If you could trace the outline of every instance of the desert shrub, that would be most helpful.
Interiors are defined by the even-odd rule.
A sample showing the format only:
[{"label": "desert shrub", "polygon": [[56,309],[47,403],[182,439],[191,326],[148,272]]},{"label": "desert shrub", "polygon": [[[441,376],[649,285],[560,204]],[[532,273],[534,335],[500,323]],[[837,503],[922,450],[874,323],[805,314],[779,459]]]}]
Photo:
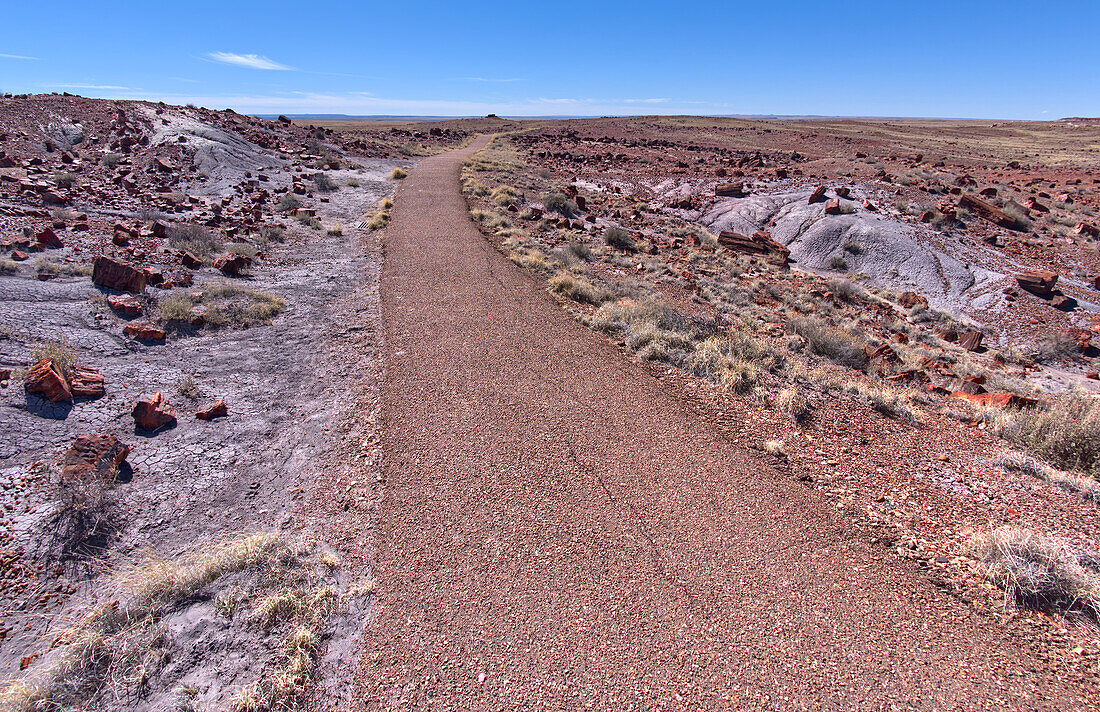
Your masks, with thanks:
[{"label": "desert shrub", "polygon": [[20,271],[18,263],[10,259],[4,258],[0,258],[0,274],[12,274],[17,273]]},{"label": "desert shrub", "polygon": [[386,197],[381,200],[380,204],[380,208],[387,210],[394,206],[394,202],[390,198]]},{"label": "desert shrub", "polygon": [[784,446],[784,444],[781,440],[771,440],[765,441],[763,448],[765,453],[781,458],[787,458],[787,453]]},{"label": "desert shrub", "polygon": [[260,244],[281,243],[285,242],[286,236],[286,230],[282,227],[278,225],[264,225],[259,230],[257,234]]},{"label": "desert shrub", "polygon": [[388,223],[391,215],[383,210],[379,210],[371,215],[366,224],[368,229],[373,231],[385,227]]},{"label": "desert shrub", "polygon": [[407,169],[403,168],[394,168],[390,174],[390,178],[394,180],[398,180],[403,179],[407,176]]},{"label": "desert shrub", "polygon": [[284,213],[288,213],[298,209],[302,206],[302,200],[295,194],[287,192],[282,195],[277,205],[277,211]]},{"label": "desert shrub", "polygon": [[490,198],[497,206],[506,207],[512,205],[517,205],[522,199],[522,194],[512,186],[502,185],[491,191]]},{"label": "desert shrub", "polygon": [[296,220],[301,224],[316,230],[322,229],[323,225],[320,220],[320,219],[314,216],[307,215],[303,213],[296,216]]},{"label": "desert shrub", "polygon": [[876,411],[892,418],[903,417],[911,420],[915,418],[908,397],[896,390],[888,387],[880,387],[854,381],[845,384],[844,389],[849,392],[859,396]]},{"label": "desert shrub", "polygon": [[201,225],[189,224],[171,225],[167,231],[167,238],[170,245],[176,249],[189,252],[198,257],[206,257],[220,249],[220,240],[216,234]]},{"label": "desert shrub", "polygon": [[863,295],[863,290],[859,287],[848,280],[838,279],[830,279],[828,283],[829,289],[837,298],[843,301],[849,302],[858,297]]},{"label": "desert shrub", "polygon": [[1100,475],[1100,405],[1094,397],[1076,394],[1060,396],[1048,408],[1026,408],[1006,411],[998,415],[991,424],[994,433],[1009,440],[1025,445],[1046,460],[1064,469],[1080,471],[1095,476]]},{"label": "desert shrub", "polygon": [[360,186],[360,181],[354,177],[349,177],[345,183],[346,186],[355,188]]},{"label": "desert shrub", "polygon": [[847,270],[848,266],[844,256],[835,253],[834,255],[830,256],[827,262],[827,266],[831,269],[838,270]]},{"label": "desert shrub", "polygon": [[586,279],[566,271],[563,271],[549,280],[549,286],[551,290],[578,302],[586,304],[599,305],[611,299],[612,295],[607,291],[594,285]]},{"label": "desert shrub", "polygon": [[1064,615],[1078,615],[1095,622],[1100,619],[1100,580],[1094,567],[1095,554],[1076,551],[1064,541],[1029,529],[1001,527],[977,539],[975,546],[986,578],[1005,591],[1006,596],[1025,606]]},{"label": "desert shrub", "polygon": [[789,326],[792,331],[805,339],[810,350],[837,363],[854,369],[863,370],[868,365],[868,356],[864,350],[865,344],[862,340],[838,329],[829,326],[814,317],[801,317],[790,320]]},{"label": "desert shrub", "polygon": [[341,224],[335,224],[326,229],[326,234],[332,236],[338,236],[343,235],[343,229]]},{"label": "desert shrub", "polygon": [[176,289],[158,300],[156,306],[156,319],[163,324],[169,324],[177,322],[189,322],[191,317],[191,311],[196,304],[194,299],[188,291],[183,289]]},{"label": "desert shrub", "polygon": [[556,212],[568,217],[574,215],[577,210],[577,205],[562,193],[558,192],[552,192],[543,197],[543,207],[548,211]]},{"label": "desert shrub", "polygon": [[605,231],[604,238],[608,245],[614,248],[628,252],[632,252],[636,250],[635,244],[629,232],[617,227],[610,227]]},{"label": "desert shrub", "polygon": [[113,168],[119,164],[123,158],[123,154],[117,153],[107,153],[101,158],[100,162],[104,167]]},{"label": "desert shrub", "polygon": [[49,358],[57,370],[63,375],[68,376],[71,368],[77,361],[77,351],[64,335],[60,335],[56,340],[48,341],[39,346],[32,351],[32,360],[36,363],[44,359]]},{"label": "desert shrub", "polygon": [[586,243],[578,241],[570,241],[567,245],[568,252],[580,260],[587,261],[591,259],[592,255],[591,249]]},{"label": "desert shrub", "polygon": [[862,253],[863,249],[859,244],[853,241],[849,240],[843,246],[844,251],[848,252],[852,254],[857,255]]},{"label": "desert shrub", "polygon": [[75,174],[68,172],[62,172],[55,175],[54,180],[55,184],[60,188],[66,189],[71,188],[78,178]]},{"label": "desert shrub", "polygon": [[224,245],[224,249],[229,252],[253,258],[257,257],[258,251],[256,245],[248,242],[232,242]]},{"label": "desert shrub", "polygon": [[327,173],[319,172],[312,175],[312,179],[318,191],[323,192],[333,192],[339,189],[338,185]]},{"label": "desert shrub", "polygon": [[776,403],[780,410],[790,416],[795,423],[801,423],[807,420],[811,413],[810,403],[797,387],[789,387],[782,390],[778,395],[776,399]]},{"label": "desert shrub", "polygon": [[177,393],[192,400],[196,400],[200,394],[200,390],[196,381],[193,375],[189,373],[183,376],[177,381],[176,386]]},{"label": "desert shrub", "polygon": [[40,255],[35,262],[36,274],[43,275],[50,275],[55,276],[61,273],[60,266],[49,257],[45,255]]},{"label": "desert shrub", "polygon": [[1059,470],[1041,461],[1022,453],[1014,452],[1003,452],[993,459],[993,464],[1006,470],[1022,473],[1058,487],[1068,492],[1074,493],[1091,502],[1100,503],[1100,482],[1088,477],[1083,477]]}]

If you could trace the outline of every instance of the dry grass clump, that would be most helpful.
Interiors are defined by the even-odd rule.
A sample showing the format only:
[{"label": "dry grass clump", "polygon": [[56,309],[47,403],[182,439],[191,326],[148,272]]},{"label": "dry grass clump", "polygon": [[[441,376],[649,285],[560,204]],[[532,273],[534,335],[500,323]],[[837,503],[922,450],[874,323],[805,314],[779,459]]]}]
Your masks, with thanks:
[{"label": "dry grass clump", "polygon": [[1006,470],[1022,473],[1058,487],[1068,492],[1076,494],[1089,501],[1100,504],[1100,482],[1091,478],[1083,477],[1056,469],[1039,460],[1022,453],[1007,451],[1001,453],[994,458],[993,464]]},{"label": "dry grass clump", "polygon": [[326,234],[330,236],[339,236],[343,235],[343,228],[341,224],[336,224],[331,226],[326,229]]},{"label": "dry grass clump", "polygon": [[876,386],[856,381],[852,381],[844,384],[844,391],[857,395],[867,402],[874,410],[890,417],[901,417],[912,420],[916,418],[910,400],[905,394],[891,388]]},{"label": "dry grass clump", "polygon": [[46,358],[50,359],[57,370],[63,375],[68,377],[71,367],[77,362],[77,351],[64,335],[59,335],[56,340],[46,342],[35,348],[32,352],[32,361],[36,363]]},{"label": "dry grass clump", "polygon": [[811,416],[811,410],[809,402],[797,387],[792,386],[783,389],[776,398],[776,404],[780,410],[790,416],[795,423],[801,423],[806,421]]},{"label": "dry grass clump", "polygon": [[1007,411],[999,414],[991,422],[991,431],[1006,439],[1023,444],[1047,461],[1067,470],[1075,470],[1095,476],[1100,474],[1100,403],[1096,398],[1081,394],[1070,394],[1059,397],[1047,408],[1029,408]]},{"label": "dry grass clump", "polygon": [[233,253],[251,258],[256,258],[259,251],[256,245],[249,242],[231,242],[224,245],[224,251]]},{"label": "dry grass clump", "polygon": [[406,178],[408,174],[407,171],[407,167],[405,168],[394,168],[390,174],[390,178],[394,180],[398,180]]},{"label": "dry grass clump", "polygon": [[312,179],[318,191],[327,193],[328,192],[334,192],[339,189],[339,185],[327,174],[322,172],[313,174]]},{"label": "dry grass clump", "polygon": [[599,306],[613,297],[611,293],[594,285],[585,278],[563,270],[549,280],[549,289],[580,303]]},{"label": "dry grass clump", "polygon": [[72,628],[58,636],[55,648],[23,677],[7,684],[0,692],[0,707],[20,711],[73,708],[125,698],[139,701],[159,691],[148,686],[165,665],[187,659],[187,637],[179,638],[165,619],[211,599],[215,612],[229,619],[225,643],[231,650],[246,639],[261,647],[253,665],[255,680],[230,699],[228,686],[217,708],[241,710],[280,710],[292,708],[306,687],[315,667],[326,622],[341,601],[329,583],[331,571],[317,545],[283,541],[271,533],[243,536],[168,560],[150,555],[123,568],[113,579],[111,602],[95,607]]},{"label": "dry grass clump", "polygon": [[604,237],[607,244],[613,248],[628,252],[634,252],[637,248],[630,233],[623,229],[615,227],[610,227],[604,232]]},{"label": "dry grass clump", "polygon": [[788,457],[785,449],[784,444],[781,440],[773,440],[765,441],[763,448],[766,453],[777,457],[784,458]]},{"label": "dry grass clump", "polygon": [[791,320],[788,325],[792,331],[805,339],[810,350],[839,364],[858,370],[864,370],[868,363],[868,357],[865,351],[865,342],[839,329],[831,327],[820,320],[812,317],[800,317]]},{"label": "dry grass clump", "polygon": [[543,197],[543,207],[548,211],[557,212],[567,217],[574,215],[578,209],[576,203],[569,199],[565,194],[558,192],[552,192]]},{"label": "dry grass clump", "polygon": [[206,283],[198,289],[176,289],[158,300],[155,314],[158,321],[167,326],[178,326],[192,322],[193,309],[198,306],[204,307],[202,322],[197,326],[246,328],[268,324],[285,309],[285,301],[277,296],[256,290],[230,284]]},{"label": "dry grass clump", "polygon": [[20,272],[19,264],[15,261],[7,258],[0,258],[0,274],[12,274]]},{"label": "dry grass clump", "polygon": [[220,249],[220,240],[217,235],[203,226],[191,224],[169,226],[166,234],[170,245],[175,249],[189,252],[198,257],[206,257]]},{"label": "dry grass clump", "polygon": [[1012,527],[1002,527],[978,538],[974,543],[985,576],[988,580],[1004,590],[1006,598],[1028,607],[1071,616],[1080,616],[1095,622],[1100,621],[1100,581],[1094,563],[1096,557],[1085,552],[1077,552],[1064,541],[1032,530]]},{"label": "dry grass clump", "polygon": [[367,228],[372,231],[385,227],[388,223],[390,219],[389,213],[384,210],[379,210],[371,215],[366,224]]},{"label": "dry grass clump", "polygon": [[290,193],[284,193],[280,198],[276,208],[279,212],[288,213],[298,209],[302,206],[302,201],[296,194]]},{"label": "dry grass clump", "polygon": [[490,198],[497,206],[505,207],[513,205],[518,205],[522,200],[522,194],[514,187],[507,185],[500,185],[490,193]]}]

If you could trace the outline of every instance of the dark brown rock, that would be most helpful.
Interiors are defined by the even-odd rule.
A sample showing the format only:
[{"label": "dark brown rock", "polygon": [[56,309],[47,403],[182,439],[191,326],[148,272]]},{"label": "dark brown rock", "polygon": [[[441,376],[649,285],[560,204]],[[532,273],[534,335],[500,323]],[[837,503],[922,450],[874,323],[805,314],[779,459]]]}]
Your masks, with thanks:
[{"label": "dark brown rock", "polygon": [[715,188],[715,195],[719,197],[739,197],[744,196],[743,183],[737,183],[729,182],[727,183],[719,183]]},{"label": "dark brown rock", "polygon": [[919,305],[925,308],[928,308],[928,302],[926,298],[912,291],[908,291],[902,293],[899,297],[899,302],[905,309],[912,309],[914,306]]},{"label": "dark brown rock", "polygon": [[1034,270],[1025,271],[1014,276],[1019,286],[1023,289],[1039,296],[1049,296],[1057,283],[1058,279],[1058,274],[1053,272]]},{"label": "dark brown rock", "polygon": [[834,198],[826,201],[824,211],[826,215],[839,215],[841,212],[841,205],[839,199]]},{"label": "dark brown rock", "polygon": [[751,254],[767,255],[774,262],[785,265],[789,258],[790,250],[781,244],[772,239],[767,232],[759,231],[750,236],[730,231],[722,231],[718,237],[719,244],[727,249],[737,252]]},{"label": "dark brown rock", "polygon": [[121,292],[129,292],[135,294],[144,292],[146,281],[144,272],[100,254],[95,260],[93,267],[92,282],[98,286]]},{"label": "dark brown rock", "polygon": [[213,266],[229,276],[237,276],[244,270],[250,266],[252,262],[251,258],[233,253],[229,253],[226,257],[216,259]]},{"label": "dark brown rock", "polygon": [[59,248],[64,246],[64,244],[51,227],[47,227],[37,233],[36,238],[37,242],[44,247],[53,248]]},{"label": "dark brown rock", "polygon": [[958,339],[958,344],[963,348],[969,351],[975,352],[981,349],[983,337],[982,333],[972,329],[961,334]]},{"label": "dark brown rock", "polygon": [[112,435],[98,434],[83,434],[78,436],[63,457],[61,477],[64,482],[98,480],[108,483],[113,483],[131,448]]},{"label": "dark brown rock", "polygon": [[1017,229],[1017,223],[1016,218],[986,202],[968,194],[963,194],[958,201],[958,206],[982,218],[1007,229]]},{"label": "dark brown rock", "polygon": [[820,201],[824,198],[826,190],[826,186],[822,185],[816,188],[809,197],[808,204],[812,204]]}]

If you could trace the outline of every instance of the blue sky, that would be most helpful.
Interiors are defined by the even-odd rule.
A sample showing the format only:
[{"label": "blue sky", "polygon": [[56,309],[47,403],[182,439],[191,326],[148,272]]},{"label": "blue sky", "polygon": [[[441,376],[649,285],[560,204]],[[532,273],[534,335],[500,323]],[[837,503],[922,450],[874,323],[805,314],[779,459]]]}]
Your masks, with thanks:
[{"label": "blue sky", "polygon": [[396,2],[161,2],[23,2],[6,2],[2,15],[9,31],[0,34],[0,92],[69,92],[106,98],[145,98],[257,113],[329,113],[428,115],[797,114],[1045,119],[1100,113],[1100,1],[910,0],[663,2]]}]

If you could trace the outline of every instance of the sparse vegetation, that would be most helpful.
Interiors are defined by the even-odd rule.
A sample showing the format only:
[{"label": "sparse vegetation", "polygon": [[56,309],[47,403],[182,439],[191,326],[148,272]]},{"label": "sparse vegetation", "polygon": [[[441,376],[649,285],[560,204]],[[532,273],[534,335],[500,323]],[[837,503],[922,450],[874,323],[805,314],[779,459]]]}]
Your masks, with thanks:
[{"label": "sparse vegetation", "polygon": [[632,252],[636,250],[636,246],[629,232],[617,227],[610,227],[605,231],[604,238],[608,245],[614,248],[628,252]]},{"label": "sparse vegetation", "polygon": [[281,196],[277,206],[277,210],[282,213],[289,213],[299,209],[302,205],[301,199],[296,195],[292,193],[285,193]]},{"label": "sparse vegetation", "polygon": [[1022,473],[1058,487],[1068,492],[1074,493],[1091,502],[1100,503],[1100,481],[1087,477],[1083,477],[1056,469],[1039,460],[1020,452],[1003,452],[994,458],[993,463],[1006,470]]},{"label": "sparse vegetation", "polygon": [[57,339],[42,344],[32,351],[32,360],[36,362],[49,358],[58,372],[68,377],[71,368],[77,361],[77,351],[64,335],[59,335]]},{"label": "sparse vegetation", "polygon": [[542,202],[544,207],[547,211],[556,212],[562,214],[563,216],[570,217],[576,213],[577,209],[576,203],[566,197],[563,193],[557,192],[553,192],[545,195]]},{"label": "sparse vegetation", "polygon": [[1100,582],[1097,575],[1097,562],[1100,558],[1096,553],[1076,551],[1064,541],[1032,530],[1012,527],[1001,527],[975,540],[975,548],[987,579],[1004,590],[1006,598],[1024,606],[1070,616],[1081,616],[1095,624],[1100,618]]},{"label": "sparse vegetation", "polygon": [[1095,476],[1100,474],[1100,404],[1094,397],[1080,394],[1069,394],[1058,397],[1048,408],[1030,408],[1007,410],[993,418],[990,430],[1006,439],[1023,444],[1048,461],[1062,468],[1080,471]]},{"label": "sparse vegetation", "polygon": [[394,168],[390,174],[390,178],[394,180],[399,180],[403,179],[408,176],[407,168]]},{"label": "sparse vegetation", "polygon": [[195,256],[201,258],[207,257],[219,250],[221,241],[217,235],[203,226],[191,224],[171,225],[167,231],[167,238],[172,247],[178,250],[190,252]]},{"label": "sparse vegetation", "polygon": [[216,328],[247,328],[269,323],[285,309],[285,301],[279,297],[257,290],[219,283],[205,283],[198,290],[176,289],[158,300],[155,313],[158,321],[166,326],[180,328],[189,324],[197,328],[205,327]]},{"label": "sparse vegetation", "polygon": [[797,387],[792,386],[783,389],[778,395],[776,399],[776,403],[780,410],[790,416],[795,423],[802,423],[809,419],[811,412],[809,402]]},{"label": "sparse vegetation", "polygon": [[327,174],[322,172],[313,174],[312,179],[318,191],[325,193],[337,191],[339,188],[338,184]]},{"label": "sparse vegetation", "polygon": [[20,271],[18,263],[10,259],[4,258],[0,258],[0,274],[14,274]]},{"label": "sparse vegetation", "polygon": [[605,290],[597,287],[584,278],[566,271],[563,271],[549,280],[550,289],[580,303],[595,305],[599,305],[614,297]]},{"label": "sparse vegetation", "polygon": [[860,371],[866,368],[868,360],[862,340],[843,331],[832,327],[813,317],[800,317],[790,320],[789,325],[792,332],[806,339],[807,345],[812,352],[828,358],[837,363]]},{"label": "sparse vegetation", "polygon": [[[216,608],[229,617],[229,649],[246,644],[270,651],[259,660],[251,683],[229,698],[233,689],[228,687],[219,707],[240,710],[289,710],[305,689],[313,672],[326,621],[343,600],[337,595],[331,568],[321,563],[322,551],[314,544],[287,542],[269,533],[238,537],[170,560],[148,556],[126,566],[115,575],[111,600],[92,608],[74,626],[56,638],[54,649],[24,677],[6,684],[0,694],[2,706],[19,712],[67,708],[80,704],[141,694],[150,679],[172,659],[187,656],[186,642],[163,623],[168,618],[208,597],[223,601]],[[223,605],[231,597],[234,605]]]}]

